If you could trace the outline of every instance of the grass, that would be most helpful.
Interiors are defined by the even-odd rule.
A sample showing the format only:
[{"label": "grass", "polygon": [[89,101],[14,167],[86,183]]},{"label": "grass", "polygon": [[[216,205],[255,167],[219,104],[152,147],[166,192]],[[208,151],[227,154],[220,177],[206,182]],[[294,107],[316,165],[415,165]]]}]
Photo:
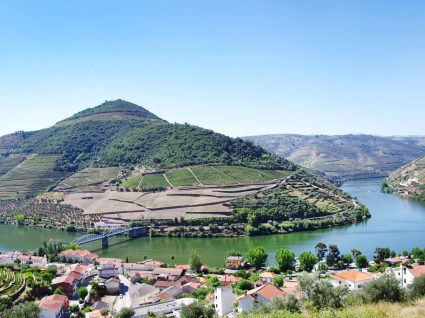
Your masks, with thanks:
[{"label": "grass", "polygon": [[410,303],[382,303],[349,307],[339,310],[327,310],[320,312],[305,312],[298,314],[292,314],[285,311],[275,311],[265,314],[255,313],[245,314],[240,317],[245,318],[278,318],[282,317],[291,318],[406,318],[404,317],[414,318],[425,317],[425,300],[423,299]]},{"label": "grass", "polygon": [[[285,177],[290,175],[291,172],[287,171],[269,170],[261,170],[238,166],[207,166],[199,166],[191,167],[193,174],[191,172],[188,168],[182,168],[171,170],[165,173],[166,176],[173,187],[199,185],[199,183],[194,176],[195,175],[203,185],[224,185],[244,183],[262,182]],[[154,188],[160,186],[170,187],[169,185],[163,177],[154,177],[147,174],[148,180],[143,180],[141,188],[144,189]],[[123,182],[122,187],[130,189],[138,189],[141,180],[141,176],[131,176]]]},{"label": "grass", "polygon": [[22,274],[20,273],[16,273],[11,270],[6,268],[2,268],[1,270],[0,268],[0,294],[3,295],[10,296],[17,292],[22,286],[24,282],[24,278]]},{"label": "grass", "polygon": [[209,185],[225,185],[238,183],[226,175],[219,172],[217,170],[210,166],[199,166],[197,167],[192,167],[191,169],[193,172],[195,174],[202,184]]},{"label": "grass", "polygon": [[192,174],[187,168],[183,168],[181,169],[173,170],[166,173],[166,175],[168,179],[173,186],[183,186],[198,185],[197,181]]},{"label": "grass", "polygon": [[143,176],[143,177],[140,188],[143,190],[146,190],[158,188],[165,188],[169,187],[169,185],[162,174],[151,174]]},{"label": "grass", "polygon": [[119,172],[119,168],[113,167],[107,168],[87,168],[80,171],[72,175],[59,183],[55,190],[59,191],[84,192],[96,192],[101,191],[101,183],[109,181],[117,177]]},{"label": "grass", "polygon": [[142,179],[142,177],[140,176],[132,176],[128,178],[122,183],[122,185],[124,188],[133,189],[138,189],[139,187],[140,182]]},{"label": "grass", "polygon": [[63,177],[64,173],[53,170],[56,160],[60,157],[57,155],[35,155],[28,158],[4,175],[0,177],[0,199],[5,199],[21,197],[26,195],[39,193],[45,191],[50,186],[56,183],[59,179]]}]

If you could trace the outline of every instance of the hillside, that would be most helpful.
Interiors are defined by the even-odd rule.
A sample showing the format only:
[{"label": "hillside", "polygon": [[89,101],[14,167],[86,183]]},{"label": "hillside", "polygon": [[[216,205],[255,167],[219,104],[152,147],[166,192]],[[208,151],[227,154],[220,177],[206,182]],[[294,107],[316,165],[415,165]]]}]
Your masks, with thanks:
[{"label": "hillside", "polygon": [[[96,107],[82,111],[48,128],[28,133],[20,132],[0,138],[0,200],[23,199],[38,196],[31,204],[39,202],[53,202],[69,204],[87,221],[104,217],[141,222],[154,220],[159,224],[154,235],[189,236],[227,236],[269,234],[320,228],[358,222],[369,216],[367,210],[359,203],[319,176],[313,175],[288,160],[240,138],[233,138],[205,129],[187,124],[171,124],[139,106],[122,100],[106,102]],[[7,210],[6,220],[14,220],[16,211]],[[53,214],[49,224],[64,225]],[[221,225],[217,228],[203,226],[211,224]],[[43,210],[35,206],[34,211]],[[43,218],[47,211],[42,211]]]},{"label": "hillside", "polygon": [[390,175],[384,183],[383,182],[382,188],[384,192],[391,192],[399,195],[408,197],[420,200],[425,201],[425,157],[422,157],[398,169],[392,173]]},{"label": "hillside", "polygon": [[344,135],[338,136],[316,135],[302,135],[282,134],[244,137],[243,140],[249,140],[271,152],[285,157],[293,162],[305,167],[317,170],[321,170],[333,176],[337,176],[344,180],[350,179],[385,176],[396,169],[418,157],[425,154],[425,137],[382,137],[367,135]]}]

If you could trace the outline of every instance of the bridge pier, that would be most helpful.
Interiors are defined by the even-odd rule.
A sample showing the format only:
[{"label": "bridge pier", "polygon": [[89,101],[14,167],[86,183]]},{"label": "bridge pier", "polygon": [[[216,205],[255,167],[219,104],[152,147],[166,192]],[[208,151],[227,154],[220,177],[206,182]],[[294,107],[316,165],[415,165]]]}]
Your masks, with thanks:
[{"label": "bridge pier", "polygon": [[108,237],[103,237],[102,240],[102,248],[108,248],[109,244]]}]

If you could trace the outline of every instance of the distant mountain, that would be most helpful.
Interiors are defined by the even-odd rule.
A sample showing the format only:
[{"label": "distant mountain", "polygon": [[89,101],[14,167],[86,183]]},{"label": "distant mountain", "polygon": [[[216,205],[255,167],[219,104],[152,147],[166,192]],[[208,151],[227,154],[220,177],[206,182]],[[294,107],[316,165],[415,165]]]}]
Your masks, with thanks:
[{"label": "distant mountain", "polygon": [[338,136],[281,134],[283,135],[268,135],[243,137],[243,139],[251,141],[269,151],[282,156],[302,166],[317,170],[321,170],[333,176],[337,176],[343,179],[352,179],[370,177],[386,176],[392,171],[420,156],[425,154],[425,137],[416,136],[406,137],[399,136],[391,137],[383,137],[368,135],[342,135]]},{"label": "distant mountain", "polygon": [[389,192],[408,197],[420,200],[425,201],[425,157],[421,157],[391,173],[387,180],[382,184],[382,188],[384,192]]}]

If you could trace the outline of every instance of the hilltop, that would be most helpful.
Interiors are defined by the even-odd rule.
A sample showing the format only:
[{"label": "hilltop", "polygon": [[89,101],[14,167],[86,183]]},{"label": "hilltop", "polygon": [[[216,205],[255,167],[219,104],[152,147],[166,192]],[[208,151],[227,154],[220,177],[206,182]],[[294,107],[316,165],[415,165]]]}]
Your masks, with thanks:
[{"label": "hilltop", "polygon": [[342,135],[338,136],[281,134],[282,135],[269,135],[244,137],[243,140],[249,140],[271,152],[284,157],[304,167],[323,171],[332,176],[337,176],[344,180],[362,178],[387,176],[391,172],[418,157],[425,154],[425,137],[383,137],[368,135]]},{"label": "hilltop", "polygon": [[382,185],[382,190],[385,192],[389,192],[419,200],[425,201],[425,157],[417,159],[391,173],[387,179]]},{"label": "hilltop", "polygon": [[[37,197],[36,201],[65,203],[75,208],[74,214],[82,213],[86,220],[104,217],[141,222],[145,220],[157,220],[159,226],[154,235],[188,236],[259,235],[313,229],[358,222],[370,216],[366,208],[321,177],[304,170],[288,160],[240,138],[232,138],[194,125],[169,123],[144,108],[122,100],[106,102],[96,107],[84,110],[48,128],[37,131],[16,133],[0,138],[0,200]],[[14,220],[13,213],[24,213],[34,219],[34,212],[26,210],[29,204],[16,204],[14,211],[4,210],[4,219]],[[221,225],[216,229],[202,227],[211,224]],[[87,222],[77,222],[77,226],[87,226]]]}]

